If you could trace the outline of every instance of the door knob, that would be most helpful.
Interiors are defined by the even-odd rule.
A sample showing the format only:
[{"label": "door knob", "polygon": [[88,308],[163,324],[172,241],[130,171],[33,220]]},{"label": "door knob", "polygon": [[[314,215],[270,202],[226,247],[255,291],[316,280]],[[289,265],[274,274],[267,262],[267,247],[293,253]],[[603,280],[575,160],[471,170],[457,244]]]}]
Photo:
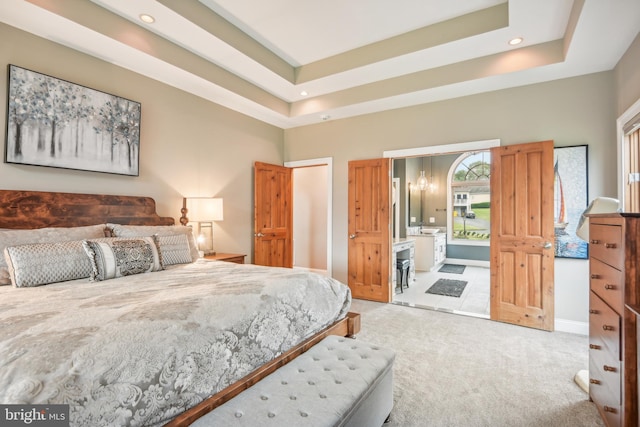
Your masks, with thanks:
[{"label": "door knob", "polygon": [[349,237],[350,239],[354,239],[356,236],[356,234],[350,234]]},{"label": "door knob", "polygon": [[543,247],[545,249],[549,249],[553,247],[552,243],[548,242],[544,242]]},{"label": "door knob", "polygon": [[264,235],[263,233],[259,232],[253,235],[256,237],[263,237]]}]

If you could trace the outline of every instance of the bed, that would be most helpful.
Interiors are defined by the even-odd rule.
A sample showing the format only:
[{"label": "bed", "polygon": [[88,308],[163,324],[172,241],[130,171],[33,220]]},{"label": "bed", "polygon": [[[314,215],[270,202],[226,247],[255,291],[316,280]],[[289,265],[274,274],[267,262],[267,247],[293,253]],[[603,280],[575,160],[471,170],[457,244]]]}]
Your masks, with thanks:
[{"label": "bed", "polygon": [[[329,334],[352,335],[359,330],[359,315],[348,312],[351,296],[348,287],[332,279],[295,270],[192,259],[187,262],[172,262],[194,253],[173,230],[185,230],[180,226],[171,226],[173,219],[159,217],[155,212],[155,203],[151,198],[0,190],[0,228],[52,230],[45,240],[61,232],[71,241],[63,243],[77,252],[78,243],[92,259],[90,277],[54,282],[58,268],[46,268],[49,283],[35,286],[33,265],[53,259],[59,265],[55,255],[43,256],[37,251],[59,249],[60,242],[29,243],[19,239],[6,252],[12,282],[25,287],[0,286],[0,403],[69,404],[72,425],[109,425],[172,426],[187,425],[302,353]],[[157,248],[149,255],[151,272],[128,273],[122,277],[105,267],[111,259],[104,254],[130,244]],[[97,233],[101,225],[114,237],[93,236],[80,239],[72,233]],[[0,230],[0,246],[7,246],[17,231]]]}]

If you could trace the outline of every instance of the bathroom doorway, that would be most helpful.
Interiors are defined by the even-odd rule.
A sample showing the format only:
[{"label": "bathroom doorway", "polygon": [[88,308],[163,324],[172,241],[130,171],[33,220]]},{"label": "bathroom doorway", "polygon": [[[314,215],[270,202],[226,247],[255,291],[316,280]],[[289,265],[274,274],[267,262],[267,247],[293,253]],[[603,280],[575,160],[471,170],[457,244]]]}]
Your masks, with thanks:
[{"label": "bathroom doorway", "polygon": [[[393,298],[395,304],[449,312],[483,318],[490,318],[490,278],[489,257],[490,215],[488,174],[472,183],[459,181],[461,170],[469,170],[475,167],[479,175],[490,170],[490,157],[483,157],[477,153],[488,153],[491,146],[500,145],[498,140],[410,150],[405,150],[401,153],[389,153],[393,160],[393,177],[399,190],[398,204],[400,212],[394,222],[400,222],[399,233],[393,233],[396,239],[415,240],[415,279],[401,288],[396,286]],[[445,256],[432,260],[439,247],[434,242],[446,243]],[[456,288],[453,293],[448,295],[450,285]],[[459,145],[464,149],[459,151],[455,149]]]}]

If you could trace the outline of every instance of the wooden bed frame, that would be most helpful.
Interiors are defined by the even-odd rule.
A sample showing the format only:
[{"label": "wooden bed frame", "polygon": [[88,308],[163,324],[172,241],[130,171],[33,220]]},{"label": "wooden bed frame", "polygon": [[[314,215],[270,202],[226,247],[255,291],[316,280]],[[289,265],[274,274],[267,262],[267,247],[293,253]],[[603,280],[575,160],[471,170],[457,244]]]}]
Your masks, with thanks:
[{"label": "wooden bed frame", "polygon": [[[155,201],[149,197],[87,194],[9,190],[0,190],[0,228],[11,229],[31,229],[49,227],[69,227],[111,223],[133,225],[175,225],[175,220],[171,217],[161,217],[157,214]],[[165,426],[187,426],[198,418],[216,408],[309,349],[329,335],[352,336],[360,331],[360,314],[350,312],[345,318],[324,329],[270,362],[260,367],[240,380],[206,399],[201,403],[179,415]]]}]

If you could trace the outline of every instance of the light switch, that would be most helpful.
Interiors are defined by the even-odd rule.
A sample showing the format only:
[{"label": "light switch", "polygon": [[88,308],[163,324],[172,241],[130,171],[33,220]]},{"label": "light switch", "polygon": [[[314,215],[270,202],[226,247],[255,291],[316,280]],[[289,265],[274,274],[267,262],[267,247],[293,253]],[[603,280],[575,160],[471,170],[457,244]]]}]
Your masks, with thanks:
[{"label": "light switch", "polygon": [[411,222],[416,222],[416,217],[411,217],[410,223]]},{"label": "light switch", "polygon": [[435,217],[429,217],[429,223],[433,224],[434,222],[435,224]]}]

